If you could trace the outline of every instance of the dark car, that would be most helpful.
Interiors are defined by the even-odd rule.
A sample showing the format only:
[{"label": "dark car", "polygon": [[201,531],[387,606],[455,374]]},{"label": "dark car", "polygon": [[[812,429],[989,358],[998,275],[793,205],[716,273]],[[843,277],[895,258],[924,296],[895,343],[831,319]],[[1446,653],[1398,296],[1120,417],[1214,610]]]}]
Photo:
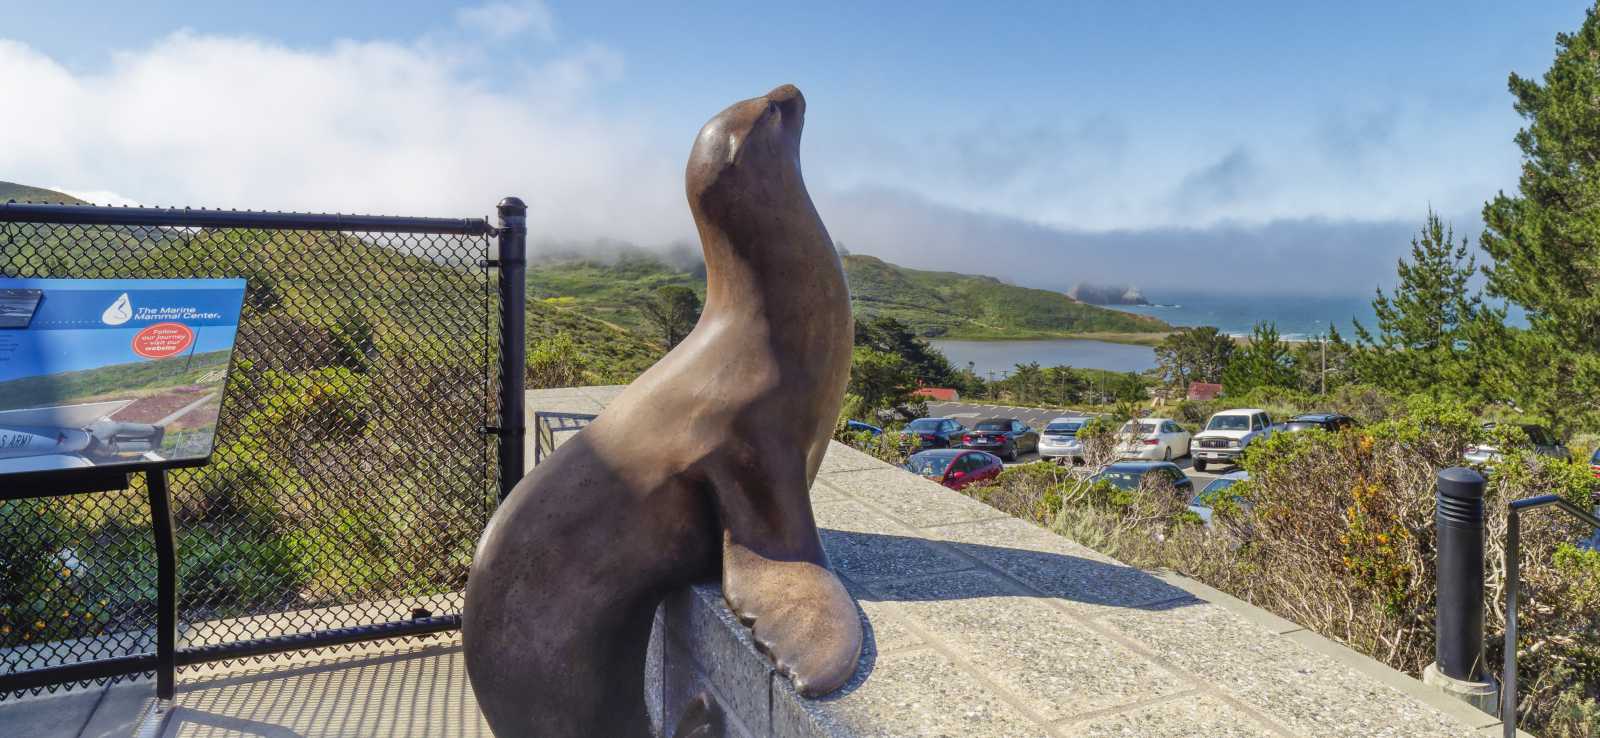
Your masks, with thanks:
[{"label": "dark car", "polygon": [[1355,419],[1345,415],[1336,413],[1305,413],[1290,418],[1284,426],[1284,430],[1291,432],[1320,429],[1329,432],[1336,432],[1357,426]]},{"label": "dark car", "polygon": [[986,452],[961,449],[933,449],[913,454],[904,466],[908,470],[952,489],[960,489],[974,483],[995,478],[1002,472],[1004,466],[999,458]]},{"label": "dark car", "polygon": [[1014,462],[1021,453],[1037,452],[1039,445],[1039,434],[1020,420],[1009,418],[992,418],[977,422],[971,431],[963,434],[961,438],[961,445],[966,448],[987,451]]},{"label": "dark car", "polygon": [[922,418],[913,421],[904,428],[900,436],[900,445],[904,448],[916,450],[931,448],[951,448],[959,446],[961,435],[966,431],[965,427],[951,418]]},{"label": "dark car", "polygon": [[875,437],[881,435],[883,432],[882,428],[861,421],[849,420],[846,424],[846,429],[851,432],[866,432]]},{"label": "dark car", "polygon": [[1136,490],[1150,477],[1153,481],[1164,482],[1171,485],[1175,492],[1187,503],[1193,496],[1193,483],[1176,464],[1165,461],[1123,461],[1109,465],[1092,477],[1090,481],[1097,482],[1103,481],[1121,489],[1131,491]]}]

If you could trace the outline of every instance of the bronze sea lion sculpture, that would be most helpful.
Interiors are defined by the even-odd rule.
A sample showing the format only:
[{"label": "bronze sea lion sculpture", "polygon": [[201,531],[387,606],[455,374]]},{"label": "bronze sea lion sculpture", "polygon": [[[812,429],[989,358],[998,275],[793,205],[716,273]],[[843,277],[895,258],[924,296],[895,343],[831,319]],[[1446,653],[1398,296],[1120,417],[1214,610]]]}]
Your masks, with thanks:
[{"label": "bronze sea lion sculpture", "polygon": [[467,670],[480,706],[496,736],[647,736],[650,728],[643,701],[643,662],[654,610],[666,593],[721,571],[726,602],[802,694],[814,697],[838,689],[854,674],[863,638],[854,602],[828,565],[811,511],[809,491],[828,444],[848,381],[853,332],[848,291],[838,256],[804,185],[798,156],[806,102],[797,88],[787,85],[725,109],[701,129],[689,158],[685,185],[707,265],[707,294],[701,319],[686,339],[630,385],[595,421],[526,476],[496,512],[480,540],[467,586],[463,630]]}]

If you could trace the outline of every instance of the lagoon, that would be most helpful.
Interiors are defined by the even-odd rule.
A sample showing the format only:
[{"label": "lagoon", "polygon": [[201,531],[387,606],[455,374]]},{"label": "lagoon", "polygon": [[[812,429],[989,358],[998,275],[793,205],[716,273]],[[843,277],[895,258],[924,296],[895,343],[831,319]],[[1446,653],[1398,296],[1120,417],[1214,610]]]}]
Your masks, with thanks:
[{"label": "lagoon", "polygon": [[992,371],[995,378],[1012,371],[1018,363],[1038,362],[1042,367],[1065,365],[1076,367],[1139,372],[1156,366],[1154,351],[1151,347],[1080,339],[1053,339],[1049,340],[1006,340],[992,341],[932,340],[931,345],[943,353],[956,369],[971,366],[981,377],[988,379]]}]

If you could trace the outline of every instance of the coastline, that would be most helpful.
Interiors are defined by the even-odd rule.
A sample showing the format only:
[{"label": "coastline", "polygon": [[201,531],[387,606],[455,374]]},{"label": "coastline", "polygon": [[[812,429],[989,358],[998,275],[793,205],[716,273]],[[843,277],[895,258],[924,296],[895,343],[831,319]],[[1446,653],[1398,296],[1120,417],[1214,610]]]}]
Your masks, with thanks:
[{"label": "coastline", "polygon": [[1152,347],[1156,346],[1166,337],[1175,331],[1169,330],[1148,332],[1123,332],[1101,331],[1079,332],[1016,332],[973,334],[954,332],[934,337],[922,337],[929,341],[964,341],[983,342],[1080,340]]}]

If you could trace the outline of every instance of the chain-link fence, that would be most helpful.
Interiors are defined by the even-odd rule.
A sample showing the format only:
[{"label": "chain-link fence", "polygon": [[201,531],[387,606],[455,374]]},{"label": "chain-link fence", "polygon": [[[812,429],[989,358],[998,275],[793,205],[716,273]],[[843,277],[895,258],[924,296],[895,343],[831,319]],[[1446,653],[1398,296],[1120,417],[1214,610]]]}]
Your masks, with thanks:
[{"label": "chain-link fence", "polygon": [[[502,491],[501,455],[521,464],[520,404],[501,395],[520,386],[522,300],[501,297],[520,292],[521,267],[498,269],[508,230],[483,221],[0,204],[0,276],[109,279],[244,277],[249,281],[230,372],[226,353],[153,361],[157,375],[113,420],[147,423],[197,401],[222,403],[214,429],[167,422],[167,443],[203,445],[215,434],[211,464],[166,474],[176,550],[176,664],[183,664],[454,627],[474,545]],[[157,528],[144,478],[133,474],[129,490],[34,498],[0,493],[0,700],[20,688],[54,688],[65,679],[154,670],[163,574],[158,568]],[[120,399],[117,387],[90,371],[59,381],[49,405]],[[37,392],[11,392],[0,382],[0,412],[38,399]],[[224,396],[207,398],[195,389],[217,372],[227,372]],[[512,248],[520,253],[522,233],[518,211]]]}]

